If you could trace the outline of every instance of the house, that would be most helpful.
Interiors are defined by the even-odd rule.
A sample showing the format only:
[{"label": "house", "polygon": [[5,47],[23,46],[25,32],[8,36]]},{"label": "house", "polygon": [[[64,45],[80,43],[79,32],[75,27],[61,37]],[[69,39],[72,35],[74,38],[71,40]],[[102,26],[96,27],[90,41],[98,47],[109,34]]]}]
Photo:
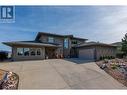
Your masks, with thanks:
[{"label": "house", "polygon": [[12,47],[12,56],[13,60],[30,60],[43,59],[60,58],[67,58],[74,57],[72,58],[78,57],[83,59],[92,60],[100,60],[98,59],[102,56],[115,56],[116,51],[116,47],[112,45],[100,43],[93,42],[89,43],[85,41],[87,41],[87,39],[76,37],[75,37],[72,35],[62,35],[47,33],[43,32],[39,32],[36,37],[35,40],[31,41],[21,41],[7,42],[3,42],[3,44],[7,45],[11,47]]}]

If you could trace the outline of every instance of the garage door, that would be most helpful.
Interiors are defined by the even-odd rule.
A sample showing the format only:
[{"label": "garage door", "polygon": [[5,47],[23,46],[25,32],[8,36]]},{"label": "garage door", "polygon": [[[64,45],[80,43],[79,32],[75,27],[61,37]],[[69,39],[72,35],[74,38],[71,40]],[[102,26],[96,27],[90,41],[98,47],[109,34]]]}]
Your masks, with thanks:
[{"label": "garage door", "polygon": [[80,49],[79,52],[79,58],[87,60],[94,60],[94,49]]}]

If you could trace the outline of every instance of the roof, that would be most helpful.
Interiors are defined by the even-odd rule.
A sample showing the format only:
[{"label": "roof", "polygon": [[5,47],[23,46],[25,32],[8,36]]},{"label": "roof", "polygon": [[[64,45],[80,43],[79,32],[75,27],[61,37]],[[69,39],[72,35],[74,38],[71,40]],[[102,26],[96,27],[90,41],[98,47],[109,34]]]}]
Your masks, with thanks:
[{"label": "roof", "polygon": [[60,45],[59,44],[51,43],[45,43],[34,41],[16,41],[12,42],[3,42],[3,44],[10,46],[22,45],[29,46],[39,46],[52,47],[60,47]]},{"label": "roof", "polygon": [[85,40],[89,40],[87,39],[76,37],[75,37],[72,35],[62,35],[50,33],[42,32],[38,32],[37,36],[36,36],[35,40],[39,39],[41,36],[42,35],[54,36],[59,37],[69,37],[74,39]]},{"label": "roof", "polygon": [[95,46],[104,46],[113,47],[117,47],[114,45],[108,44],[97,42],[86,42],[86,43],[75,46],[75,47],[79,48],[82,47]]},{"label": "roof", "polygon": [[122,46],[122,42],[114,42],[116,43],[112,43],[111,45],[120,46]]}]

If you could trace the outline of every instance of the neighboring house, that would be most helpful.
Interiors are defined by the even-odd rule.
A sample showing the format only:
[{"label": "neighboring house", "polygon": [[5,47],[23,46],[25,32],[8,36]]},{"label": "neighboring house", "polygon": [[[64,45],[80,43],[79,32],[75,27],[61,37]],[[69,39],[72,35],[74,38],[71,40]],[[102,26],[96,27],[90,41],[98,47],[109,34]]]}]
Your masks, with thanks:
[{"label": "neighboring house", "polygon": [[91,43],[86,43],[87,39],[75,37],[72,35],[63,35],[53,34],[49,33],[39,32],[36,37],[34,41],[23,41],[7,42],[3,42],[3,44],[7,45],[12,47],[12,56],[13,60],[29,60],[44,59],[49,58],[47,59],[53,58],[57,58],[61,57],[68,58],[72,57],[74,58],[78,57],[83,59],[92,60],[100,60],[98,59],[102,56],[114,56],[115,58],[116,51],[116,47],[112,45],[100,43],[93,42]]}]

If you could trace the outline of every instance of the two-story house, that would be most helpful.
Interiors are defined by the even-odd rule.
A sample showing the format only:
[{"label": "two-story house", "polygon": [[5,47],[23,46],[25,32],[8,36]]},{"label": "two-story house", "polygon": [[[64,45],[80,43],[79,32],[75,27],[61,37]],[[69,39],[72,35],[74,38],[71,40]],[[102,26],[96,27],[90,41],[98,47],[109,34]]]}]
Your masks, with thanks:
[{"label": "two-story house", "polygon": [[[115,46],[109,45],[110,44],[94,43],[86,43],[86,41],[87,39],[75,37],[72,35],[63,35],[53,34],[49,33],[39,32],[36,37],[35,40],[31,41],[22,41],[6,42],[2,42],[5,44],[12,47],[12,59],[15,60],[30,60],[43,59],[60,58],[64,57],[62,58],[78,57],[89,60],[98,60],[100,56],[105,56],[109,55],[111,56],[115,56],[115,50],[116,50]],[[100,51],[100,55],[99,53]]]}]

